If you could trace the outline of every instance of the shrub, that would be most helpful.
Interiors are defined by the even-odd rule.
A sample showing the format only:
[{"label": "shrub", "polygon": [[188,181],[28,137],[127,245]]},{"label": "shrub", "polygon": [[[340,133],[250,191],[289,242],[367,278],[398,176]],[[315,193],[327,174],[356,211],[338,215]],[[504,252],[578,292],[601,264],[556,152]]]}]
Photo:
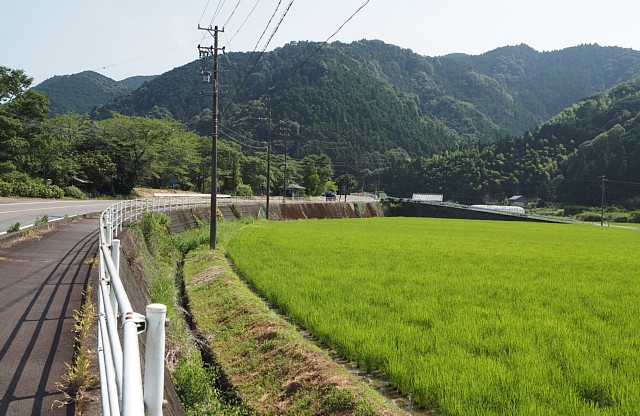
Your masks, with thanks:
[{"label": "shrub", "polygon": [[585,206],[575,205],[568,205],[564,207],[564,215],[567,216],[572,216],[577,215],[586,211],[589,211],[590,208]]},{"label": "shrub", "polygon": [[636,223],[640,223],[640,210],[636,210],[636,211],[631,212],[630,219],[629,217],[629,222]]},{"label": "shrub", "polygon": [[629,215],[626,213],[616,212],[614,213],[608,213],[607,216],[609,220],[609,221],[613,222],[622,223],[627,223],[629,220]]},{"label": "shrub", "polygon": [[16,232],[20,230],[20,222],[17,222],[11,226],[7,229],[7,233],[9,233]]},{"label": "shrub", "polygon": [[186,409],[214,407],[218,404],[219,392],[211,385],[211,381],[217,379],[215,371],[212,367],[205,366],[201,358],[197,353],[193,353],[182,358],[173,373],[172,377],[176,390],[180,397],[181,402]]},{"label": "shrub", "polygon": [[253,196],[251,186],[247,184],[238,184],[235,189],[233,193],[234,196],[247,197],[251,197]]},{"label": "shrub", "polygon": [[153,255],[158,255],[161,257],[168,257],[171,250],[171,241],[168,237],[168,233],[169,217],[165,214],[155,214],[149,211],[144,213],[140,223],[144,239],[149,251]]},{"label": "shrub", "polygon": [[67,197],[79,199],[83,199],[86,197],[85,196],[84,192],[80,189],[74,186],[69,186],[64,188],[64,195]]},{"label": "shrub", "polygon": [[48,223],[49,221],[48,215],[43,215],[43,216],[36,219],[34,225],[40,225]]},{"label": "shrub", "polygon": [[13,194],[13,185],[10,183],[0,180],[0,196],[6,197],[14,195]]},{"label": "shrub", "polygon": [[577,215],[576,214],[576,219],[580,221],[589,222],[597,222],[601,220],[601,214],[598,212],[583,212]]}]

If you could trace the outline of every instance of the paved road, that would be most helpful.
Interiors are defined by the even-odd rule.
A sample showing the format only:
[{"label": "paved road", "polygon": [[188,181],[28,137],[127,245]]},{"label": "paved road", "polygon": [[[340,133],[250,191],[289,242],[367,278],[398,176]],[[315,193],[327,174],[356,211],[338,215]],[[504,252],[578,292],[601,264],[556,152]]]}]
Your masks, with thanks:
[{"label": "paved road", "polygon": [[51,231],[40,238],[21,242],[7,249],[0,249],[0,333],[0,415],[74,415],[73,406],[57,407],[56,400],[63,400],[62,394],[58,392],[55,383],[61,380],[67,369],[65,363],[72,363],[74,346],[73,321],[74,310],[80,309],[83,291],[91,273],[91,266],[85,263],[97,253],[98,243],[98,219],[90,219],[76,222]]},{"label": "paved road", "polygon": [[101,212],[108,207],[119,201],[105,200],[62,200],[19,198],[0,198],[0,234],[5,233],[9,227],[18,222],[23,226],[32,225],[37,218],[41,218],[46,214],[51,222],[68,216],[98,212]]}]

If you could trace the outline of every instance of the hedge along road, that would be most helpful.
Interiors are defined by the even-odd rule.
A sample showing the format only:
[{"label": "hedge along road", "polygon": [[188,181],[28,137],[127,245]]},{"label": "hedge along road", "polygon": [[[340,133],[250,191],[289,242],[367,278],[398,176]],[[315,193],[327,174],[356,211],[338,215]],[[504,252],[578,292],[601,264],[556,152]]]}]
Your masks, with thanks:
[{"label": "hedge along road", "polygon": [[36,220],[47,216],[50,222],[64,218],[64,217],[97,212],[101,212],[108,207],[120,201],[112,200],[61,200],[41,199],[19,198],[0,198],[0,234],[6,233],[7,229],[19,222],[21,228],[34,224]]}]

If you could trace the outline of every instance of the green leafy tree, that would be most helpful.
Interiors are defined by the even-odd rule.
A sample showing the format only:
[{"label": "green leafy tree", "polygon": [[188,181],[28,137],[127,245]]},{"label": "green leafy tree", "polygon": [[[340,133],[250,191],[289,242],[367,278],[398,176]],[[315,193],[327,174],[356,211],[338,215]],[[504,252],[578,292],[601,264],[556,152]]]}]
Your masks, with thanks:
[{"label": "green leafy tree", "polygon": [[38,147],[41,129],[48,113],[49,102],[44,95],[31,89],[32,78],[28,77],[23,71],[0,66],[0,163],[4,164],[6,170],[11,168],[30,175],[37,173],[40,167],[37,157],[32,154]]},{"label": "green leafy tree", "polygon": [[168,120],[154,120],[141,117],[117,116],[97,123],[97,136],[100,143],[99,152],[107,156],[110,161],[116,168],[115,176],[111,184],[111,192],[119,194],[129,194],[135,186],[142,184],[154,185],[165,185],[171,177],[186,179],[189,173],[189,166],[198,166],[197,151],[197,136],[191,133],[187,133],[181,125]]},{"label": "green leafy tree", "polygon": [[319,175],[318,174],[318,170],[315,164],[311,163],[304,164],[303,181],[303,185],[306,189],[307,195],[311,196],[319,194],[321,190],[320,188],[322,183]]},{"label": "green leafy tree", "polygon": [[338,187],[338,193],[342,195],[349,194],[357,185],[357,181],[355,177],[351,174],[343,174],[336,179],[336,183]]}]

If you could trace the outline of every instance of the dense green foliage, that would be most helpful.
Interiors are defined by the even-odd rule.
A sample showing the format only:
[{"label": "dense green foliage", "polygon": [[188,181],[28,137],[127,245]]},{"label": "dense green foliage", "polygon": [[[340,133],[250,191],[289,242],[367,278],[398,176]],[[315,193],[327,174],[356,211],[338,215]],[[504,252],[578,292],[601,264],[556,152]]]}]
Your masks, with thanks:
[{"label": "dense green foliage", "polygon": [[422,405],[436,408],[447,415],[534,415],[538,414],[629,415],[640,407],[640,394],[636,381],[640,360],[636,351],[640,341],[635,327],[640,308],[637,301],[640,291],[637,276],[640,264],[636,251],[640,236],[636,231],[568,225],[399,218],[256,223],[239,231],[227,248],[239,271],[268,299],[326,343],[369,370],[380,370],[391,382]]},{"label": "dense green foliage", "polygon": [[64,195],[64,191],[58,186],[50,186],[43,178],[47,175],[29,175],[34,172],[43,170],[43,160],[47,158],[48,144],[44,137],[44,126],[48,109],[48,101],[44,95],[29,88],[33,79],[20,70],[14,70],[0,66],[0,196],[31,196],[38,197],[59,198]]}]

